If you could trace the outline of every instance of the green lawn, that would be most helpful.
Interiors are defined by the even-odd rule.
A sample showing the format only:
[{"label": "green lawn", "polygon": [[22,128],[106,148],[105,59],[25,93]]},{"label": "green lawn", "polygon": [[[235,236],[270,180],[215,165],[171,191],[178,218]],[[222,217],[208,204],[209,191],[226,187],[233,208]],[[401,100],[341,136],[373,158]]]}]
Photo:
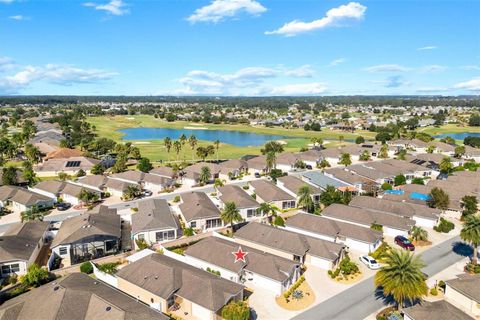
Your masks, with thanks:
[{"label": "green lawn", "polygon": [[456,124],[449,124],[439,127],[431,127],[421,128],[417,129],[417,131],[426,133],[433,136],[448,133],[455,133],[476,132],[480,132],[480,127],[463,126]]},{"label": "green lawn", "polygon": [[[326,140],[333,140],[332,143],[327,144],[328,148],[338,145],[338,139],[340,135],[347,139],[353,139],[361,134],[367,139],[374,139],[374,133],[366,131],[358,131],[354,133],[334,131],[326,129],[320,132],[307,131],[300,129],[268,128],[261,126],[217,124],[194,123],[183,121],[167,122],[161,119],[157,119],[152,116],[144,115],[136,115],[134,116],[114,116],[92,117],[86,120],[95,126],[98,136],[110,138],[118,141],[122,140],[122,133],[116,131],[120,129],[139,127],[150,127],[173,128],[182,129],[186,127],[197,127],[206,128],[212,130],[225,130],[249,132],[264,134],[289,136],[293,138],[285,139],[287,143],[285,146],[285,151],[299,151],[301,147],[308,145],[312,137],[320,137]],[[130,141],[138,147],[143,155],[149,158],[153,161],[168,160],[176,160],[177,156],[172,148],[169,158],[162,140],[143,140],[141,141]],[[261,147],[239,147],[228,144],[221,144],[219,151],[219,158],[223,159],[234,158],[238,158],[247,154],[260,154]],[[177,158],[182,161],[184,157],[188,160],[192,158],[192,150],[186,144],[185,155],[183,149]],[[199,146],[212,144],[212,142],[204,141],[199,141]]]}]

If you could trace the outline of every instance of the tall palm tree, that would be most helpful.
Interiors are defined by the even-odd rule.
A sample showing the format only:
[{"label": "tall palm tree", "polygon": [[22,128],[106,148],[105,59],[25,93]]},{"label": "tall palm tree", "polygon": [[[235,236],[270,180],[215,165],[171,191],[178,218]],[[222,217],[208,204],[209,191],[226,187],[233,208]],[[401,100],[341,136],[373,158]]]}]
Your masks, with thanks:
[{"label": "tall palm tree", "polygon": [[207,166],[203,166],[201,169],[200,175],[199,177],[200,183],[206,184],[210,180],[211,174],[210,168]]},{"label": "tall palm tree", "polygon": [[393,250],[386,254],[385,259],[386,265],[381,268],[377,273],[374,280],[376,286],[383,288],[384,295],[391,295],[397,304],[400,310],[406,302],[412,303],[426,295],[428,290],[425,280],[425,276],[421,270],[425,265],[419,256],[415,256],[407,251]]},{"label": "tall palm tree", "polygon": [[414,240],[417,241],[427,241],[428,239],[428,231],[423,228],[418,226],[414,226],[411,231],[411,235]]},{"label": "tall palm tree", "polygon": [[178,161],[179,154],[182,148],[182,145],[180,141],[177,140],[173,142],[173,147],[176,153],[176,160]]},{"label": "tall palm tree", "polygon": [[195,150],[198,143],[198,141],[194,134],[189,137],[189,138],[188,142],[192,150],[192,161],[195,162],[195,154],[196,150]]},{"label": "tall palm tree", "polygon": [[215,140],[213,144],[214,144],[216,150],[217,164],[219,160],[219,152],[220,142],[219,140]]},{"label": "tall palm tree", "polygon": [[168,161],[170,161],[170,151],[172,147],[172,143],[171,138],[167,137],[165,138],[164,139],[164,145],[167,151],[168,157]]},{"label": "tall palm tree", "polygon": [[259,214],[263,214],[265,216],[276,216],[278,209],[278,208],[274,206],[269,204],[270,203],[262,202],[257,210],[257,211]]},{"label": "tall palm tree", "polygon": [[186,149],[184,148],[187,141],[187,138],[185,134],[182,134],[179,139],[179,140],[184,151],[183,150],[184,160],[184,162],[186,158],[185,151],[186,153]]},{"label": "tall palm tree", "polygon": [[478,247],[480,244],[480,217],[479,213],[474,215],[470,215],[466,217],[463,223],[463,227],[461,231],[460,236],[463,240],[471,244],[473,248],[472,264],[477,265],[478,263]]},{"label": "tall palm tree", "polygon": [[272,151],[266,154],[266,164],[269,171],[275,168],[276,168],[276,153]]},{"label": "tall palm tree", "polygon": [[307,210],[305,211],[312,212],[314,208],[314,201],[313,201],[310,187],[306,185],[304,185],[299,188],[298,193],[298,206],[303,208]]},{"label": "tall palm tree", "polygon": [[221,213],[220,218],[226,223],[230,223],[231,225],[232,235],[233,233],[233,223],[236,222],[242,221],[243,219],[238,210],[235,203],[233,202],[226,202],[224,208]]}]

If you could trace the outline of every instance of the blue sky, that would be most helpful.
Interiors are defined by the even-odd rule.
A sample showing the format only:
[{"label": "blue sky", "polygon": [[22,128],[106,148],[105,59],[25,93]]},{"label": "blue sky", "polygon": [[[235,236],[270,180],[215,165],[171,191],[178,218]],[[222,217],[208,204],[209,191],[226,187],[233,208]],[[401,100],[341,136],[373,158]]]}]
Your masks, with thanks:
[{"label": "blue sky", "polygon": [[0,94],[97,95],[326,95],[373,94],[480,94],[480,1],[379,0],[375,1],[297,0],[195,0],[187,1],[165,0],[94,0],[90,1],[0,0]]}]

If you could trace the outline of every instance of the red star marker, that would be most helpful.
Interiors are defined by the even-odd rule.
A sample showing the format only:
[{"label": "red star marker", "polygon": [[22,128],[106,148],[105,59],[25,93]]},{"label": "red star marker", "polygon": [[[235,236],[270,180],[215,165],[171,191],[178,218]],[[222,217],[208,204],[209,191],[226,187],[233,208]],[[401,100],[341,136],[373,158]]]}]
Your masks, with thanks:
[{"label": "red star marker", "polygon": [[242,251],[242,249],[240,245],[238,249],[236,252],[232,252],[232,253],[235,257],[235,259],[234,263],[238,262],[236,261],[241,261],[245,263],[246,262],[245,258],[248,253],[249,252],[247,252]]}]

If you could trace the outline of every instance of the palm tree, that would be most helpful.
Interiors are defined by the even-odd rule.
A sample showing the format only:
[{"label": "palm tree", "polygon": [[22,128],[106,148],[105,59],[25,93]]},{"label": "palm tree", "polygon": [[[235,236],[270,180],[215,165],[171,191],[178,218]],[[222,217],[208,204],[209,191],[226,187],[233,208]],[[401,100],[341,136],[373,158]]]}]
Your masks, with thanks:
[{"label": "palm tree", "polygon": [[478,264],[478,247],[480,244],[480,215],[476,214],[474,215],[470,215],[466,217],[463,223],[463,227],[461,231],[460,236],[463,240],[471,244],[473,248],[473,253],[472,262],[473,266]]},{"label": "palm tree", "polygon": [[323,139],[321,138],[316,137],[312,137],[311,140],[312,144],[313,142],[313,147],[316,148],[317,144],[321,147],[323,143]]},{"label": "palm tree", "polygon": [[266,202],[264,202],[260,204],[260,205],[257,209],[257,213],[268,217],[270,222],[271,222],[271,217],[276,216],[277,214],[278,208]]},{"label": "palm tree", "polygon": [[340,144],[341,146],[344,140],[344,136],[343,135],[339,135],[338,139],[339,139]]},{"label": "palm tree", "polygon": [[199,177],[200,183],[205,184],[210,180],[211,174],[210,168],[207,166],[203,166],[201,169],[200,175]]},{"label": "palm tree", "polygon": [[173,148],[175,149],[176,155],[176,159],[178,162],[178,157],[180,152],[182,148],[182,145],[180,141],[177,140],[173,142]]},{"label": "palm tree", "polygon": [[266,164],[269,171],[275,168],[276,166],[276,153],[272,151],[272,152],[267,153],[266,158]]},{"label": "palm tree", "polygon": [[186,158],[185,151],[186,153],[186,151],[184,147],[187,141],[187,138],[185,134],[182,134],[179,139],[180,142],[184,151],[184,162]]},{"label": "palm tree", "polygon": [[193,135],[192,134],[189,138],[188,142],[192,150],[192,159],[194,163],[195,161],[195,150],[198,143],[197,138]]},{"label": "palm tree", "polygon": [[215,140],[213,144],[214,144],[216,150],[217,164],[219,160],[219,150],[220,142],[219,140]]},{"label": "palm tree", "polygon": [[396,302],[399,309],[403,307],[406,302],[412,303],[426,295],[428,290],[425,280],[425,276],[422,272],[422,268],[426,266],[419,256],[415,256],[407,251],[392,249],[385,257],[385,261],[386,265],[381,268],[377,273],[374,280],[376,286],[382,288],[384,295],[391,295]]},{"label": "palm tree", "polygon": [[164,139],[164,145],[167,151],[168,157],[168,161],[170,161],[170,152],[172,145],[172,143],[171,138],[167,137],[165,138]]},{"label": "palm tree", "polygon": [[122,198],[125,200],[132,200],[140,196],[141,192],[140,188],[136,185],[129,185],[124,191],[122,195]]},{"label": "palm tree", "polygon": [[43,217],[44,217],[43,213],[39,210],[38,206],[34,205],[31,208],[21,213],[21,222],[38,220],[41,221],[43,221]]},{"label": "palm tree", "polygon": [[380,158],[384,159],[388,158],[388,146],[387,144],[383,144],[380,149],[378,154],[378,158]]},{"label": "palm tree", "polygon": [[299,188],[298,193],[298,207],[302,207],[308,211],[308,212],[312,212],[314,208],[314,203],[313,201],[310,187],[306,185],[304,185]]},{"label": "palm tree", "polygon": [[352,164],[351,157],[349,153],[342,153],[341,156],[340,161],[337,163],[342,164],[346,167]]},{"label": "palm tree", "polygon": [[423,228],[418,226],[414,226],[411,231],[411,235],[414,240],[418,242],[419,241],[427,241],[428,239],[428,231]]},{"label": "palm tree", "polygon": [[81,200],[88,206],[93,202],[97,201],[98,199],[98,195],[94,193],[89,191],[86,189],[82,188],[79,195],[79,199]]},{"label": "palm tree", "polygon": [[235,203],[233,202],[226,202],[224,208],[221,213],[220,218],[226,223],[230,223],[231,225],[232,233],[233,235],[233,223],[235,222],[242,221],[243,219],[238,210]]}]

